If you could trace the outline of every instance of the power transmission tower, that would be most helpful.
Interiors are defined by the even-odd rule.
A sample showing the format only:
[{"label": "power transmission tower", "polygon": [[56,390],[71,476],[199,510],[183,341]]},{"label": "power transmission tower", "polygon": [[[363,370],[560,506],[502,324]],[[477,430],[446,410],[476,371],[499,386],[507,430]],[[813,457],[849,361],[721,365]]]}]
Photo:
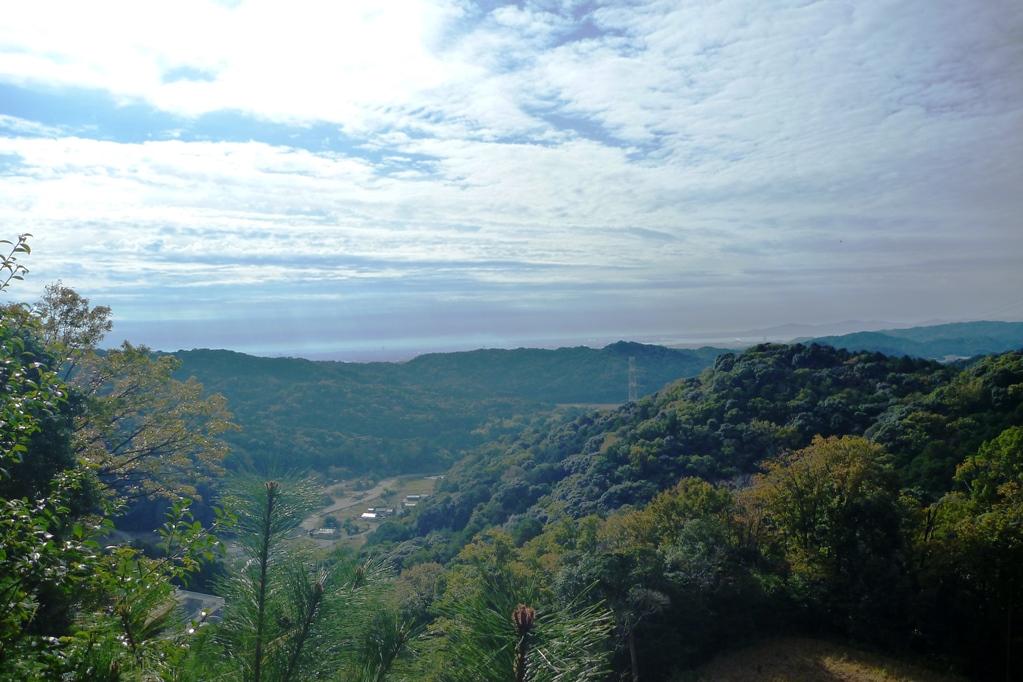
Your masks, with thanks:
[{"label": "power transmission tower", "polygon": [[628,402],[635,402],[638,398],[638,386],[636,366],[635,361],[635,357],[630,356],[628,364]]}]

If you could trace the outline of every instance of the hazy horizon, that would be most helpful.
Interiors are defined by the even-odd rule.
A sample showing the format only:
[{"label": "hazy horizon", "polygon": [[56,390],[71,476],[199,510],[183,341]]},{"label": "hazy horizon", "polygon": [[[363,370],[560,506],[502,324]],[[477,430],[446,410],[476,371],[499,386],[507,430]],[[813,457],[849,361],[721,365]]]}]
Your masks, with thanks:
[{"label": "hazy horizon", "polygon": [[[907,323],[850,320],[841,322],[803,325],[787,324],[764,329],[726,330],[688,335],[632,337],[610,335],[602,337],[487,339],[483,337],[436,339],[401,338],[397,343],[375,345],[366,342],[334,343],[326,342],[319,346],[269,348],[256,346],[223,346],[209,345],[184,348],[148,344],[156,351],[173,352],[204,350],[226,350],[262,357],[287,357],[314,360],[353,362],[404,362],[421,355],[496,349],[556,349],[582,346],[598,349],[621,341],[688,349],[707,347],[741,349],[763,342],[785,343],[809,337],[841,335],[861,331],[876,331],[948,324],[952,321],[930,320]],[[121,340],[138,341],[128,336],[114,333],[101,346],[108,348],[117,346]]]},{"label": "hazy horizon", "polygon": [[1023,7],[1017,2],[751,2],[447,1],[281,3],[198,0],[179,3],[29,3],[9,7],[0,31],[0,236],[33,233],[30,275],[11,295],[29,301],[56,278],[114,311],[113,344],[124,338],[160,349],[222,347],[262,354],[397,359],[432,350],[529,345],[598,345],[619,339],[695,339],[784,325],[887,320],[897,326],[930,320],[1017,319],[1023,314],[1023,43]]}]

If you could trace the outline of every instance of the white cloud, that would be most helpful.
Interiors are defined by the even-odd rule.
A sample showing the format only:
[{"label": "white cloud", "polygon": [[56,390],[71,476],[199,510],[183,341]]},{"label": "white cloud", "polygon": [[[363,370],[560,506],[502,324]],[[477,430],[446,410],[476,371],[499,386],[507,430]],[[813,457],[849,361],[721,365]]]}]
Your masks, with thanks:
[{"label": "white cloud", "polygon": [[700,300],[707,284],[784,298],[796,290],[842,290],[851,299],[874,284],[913,290],[898,305],[923,297],[936,272],[956,276],[979,297],[1018,278],[1004,255],[1023,252],[1019,222],[1023,176],[1022,10],[1013,2],[705,2],[604,3],[582,23],[570,3],[523,3],[486,13],[469,2],[190,2],[22,3],[9,7],[0,26],[0,81],[26,86],[89,88],[187,117],[225,109],[296,126],[323,122],[343,128],[356,145],[349,154],[316,152],[260,142],[163,140],[141,143],[86,139],[86,133],[3,115],[0,129],[0,228],[34,230],[57,275],[78,272],[110,290],[213,282],[218,285],[432,277],[461,282],[437,297],[500,296],[488,287],[544,287],[549,299],[620,288],[646,300]]},{"label": "white cloud", "polygon": [[41,124],[37,122],[18,117],[0,113],[0,132],[7,135],[20,136],[57,137],[68,134],[68,130],[57,127]]},{"label": "white cloud", "polygon": [[[175,3],[128,1],[104,3],[52,2],[23,3],[7,8],[0,33],[0,72],[5,80],[102,89],[120,97],[141,99],[163,109],[191,115],[230,107],[281,120],[328,120],[356,127],[395,104],[412,100],[419,91],[442,85],[459,74],[459,67],[444,64],[434,52],[446,22],[460,14],[457,6],[414,1],[374,2],[293,2],[250,1],[231,6],[197,0]],[[186,66],[209,75],[211,80],[165,80],[165,75]]]}]

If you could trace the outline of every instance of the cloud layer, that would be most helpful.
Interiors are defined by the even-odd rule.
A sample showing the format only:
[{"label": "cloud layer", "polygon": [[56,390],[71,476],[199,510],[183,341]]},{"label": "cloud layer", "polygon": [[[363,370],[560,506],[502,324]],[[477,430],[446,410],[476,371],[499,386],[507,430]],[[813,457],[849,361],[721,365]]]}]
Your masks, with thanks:
[{"label": "cloud layer", "polygon": [[1023,315],[1011,306],[1023,281],[1023,198],[1023,11],[1016,2],[791,2],[596,3],[563,1],[510,4],[456,2],[321,3],[225,2],[140,3],[21,3],[0,24],[0,227],[36,234],[35,276],[63,279],[116,308],[121,332],[161,346],[224,345],[262,352],[324,352],[382,345],[405,348],[601,340],[622,336],[682,337],[695,331],[850,318],[908,320]]}]

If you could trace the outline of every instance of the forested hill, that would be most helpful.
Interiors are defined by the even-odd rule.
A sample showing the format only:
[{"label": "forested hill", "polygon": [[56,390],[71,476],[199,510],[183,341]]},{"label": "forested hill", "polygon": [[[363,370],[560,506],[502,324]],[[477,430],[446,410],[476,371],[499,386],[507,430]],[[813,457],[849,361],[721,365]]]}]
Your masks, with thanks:
[{"label": "forested hill", "polygon": [[624,403],[627,393],[629,357],[635,358],[640,394],[650,393],[679,378],[697,375],[724,351],[717,349],[680,350],[620,341],[601,349],[584,348],[491,350],[425,355],[404,363],[347,363],[284,358],[262,358],[224,350],[181,351],[176,354],[181,361],[178,377],[195,376],[209,392],[225,394],[241,430],[228,435],[236,461],[247,463],[275,462],[290,468],[345,468],[352,472],[372,471],[378,474],[442,468],[449,464],[455,452],[506,431],[516,431],[522,419],[562,404]]},{"label": "forested hill", "polygon": [[679,378],[695,376],[726,350],[709,347],[683,350],[630,342],[620,341],[600,349],[584,347],[562,348],[555,350],[521,348],[512,350],[484,349],[466,352],[423,355],[398,366],[411,381],[444,390],[466,392],[480,396],[511,396],[552,403],[622,403],[627,396],[628,358],[635,357],[640,395],[650,393]]},{"label": "forested hill", "polygon": [[894,329],[814,338],[813,342],[856,351],[866,350],[880,352],[890,355],[905,355],[939,360],[951,357],[969,357],[1023,349],[1023,322],[979,321],[899,329]]},{"label": "forested hill", "polygon": [[904,484],[930,499],[949,488],[956,464],[1010,425],[1023,425],[1023,352],[983,358],[967,365],[944,365],[933,361],[842,350],[820,345],[764,345],[736,354],[719,355],[712,370],[696,378],[682,380],[638,402],[565,420],[562,424],[483,445],[453,467],[441,489],[403,525],[387,524],[378,531],[376,542],[411,541],[398,553],[445,559],[483,528],[503,525],[519,540],[527,539],[552,518],[609,512],[625,505],[642,505],[686,475],[713,481],[733,480],[756,471],[763,460],[808,445],[815,435],[864,435],[888,448]]}]

